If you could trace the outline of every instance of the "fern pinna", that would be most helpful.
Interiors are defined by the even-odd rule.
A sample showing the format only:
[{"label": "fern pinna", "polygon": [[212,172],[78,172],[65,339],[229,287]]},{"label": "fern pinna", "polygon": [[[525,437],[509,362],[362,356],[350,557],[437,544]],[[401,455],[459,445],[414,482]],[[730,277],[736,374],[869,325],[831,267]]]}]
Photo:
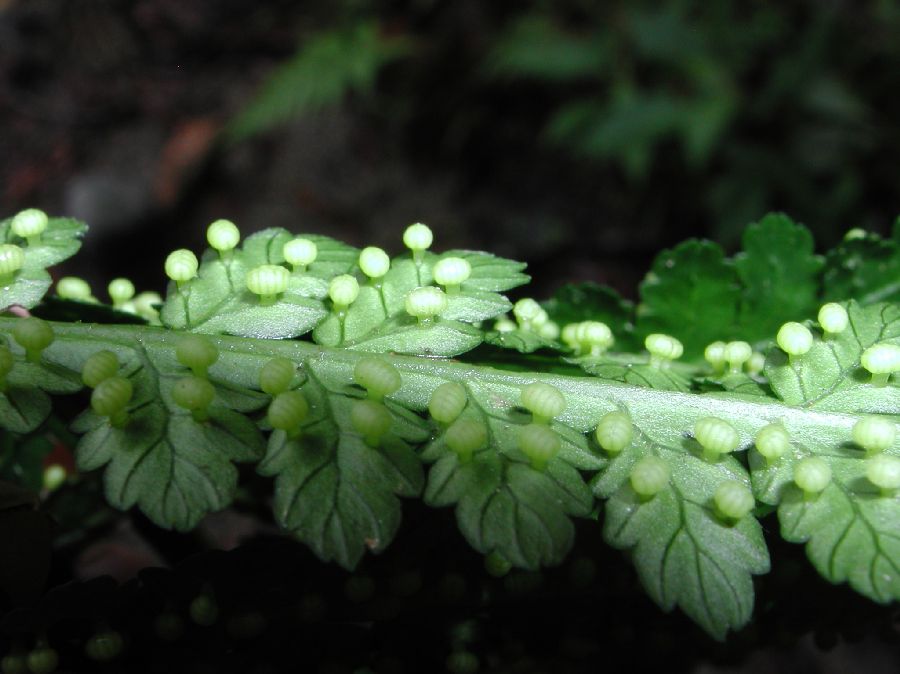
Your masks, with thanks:
[{"label": "fern pinna", "polygon": [[[433,507],[453,507],[461,534],[493,567],[533,569],[561,563],[574,542],[573,518],[595,519],[597,536],[630,554],[643,587],[665,611],[677,606],[716,639],[748,623],[754,608],[753,576],[770,570],[760,519],[775,511],[783,538],[805,544],[809,559],[822,576],[884,604],[900,599],[900,385],[900,295],[894,271],[900,263],[900,225],[891,239],[855,232],[825,256],[815,254],[809,232],[782,214],[769,215],[745,230],[742,251],[730,258],[711,241],[688,241],[660,255],[642,284],[637,305],[594,283],[566,286],[544,303],[525,297],[514,303],[503,294],[528,282],[522,263],[467,249],[433,253],[431,229],[416,222],[402,236],[407,252],[392,256],[375,246],[360,250],[326,237],[267,228],[242,240],[235,224],[220,219],[209,227],[207,252],[174,251],[162,265],[171,282],[164,298],[117,278],[109,286],[110,306],[102,305],[79,279],[60,280],[54,299],[47,268],[76,253],[86,225],[31,209],[0,223],[0,307],[20,309],[0,318],[0,423],[7,437],[24,440],[55,419],[54,397],[79,394],[84,412],[65,421],[78,439],[76,460],[81,471],[103,470],[106,499],[119,509],[138,508],[161,527],[186,530],[233,500],[241,462],[274,479],[274,519],[326,560],[350,569],[390,544],[400,525],[402,499],[420,498]],[[90,322],[45,321],[61,308]]]}]

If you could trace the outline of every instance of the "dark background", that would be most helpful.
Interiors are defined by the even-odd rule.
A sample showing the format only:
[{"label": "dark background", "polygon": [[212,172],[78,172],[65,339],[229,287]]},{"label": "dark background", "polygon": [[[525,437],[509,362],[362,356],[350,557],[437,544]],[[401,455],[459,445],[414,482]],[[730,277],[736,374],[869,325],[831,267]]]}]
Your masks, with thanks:
[{"label": "dark background", "polygon": [[161,259],[171,247],[203,245],[203,227],[218,216],[232,219],[247,232],[271,226],[329,234],[358,245],[376,243],[397,251],[401,230],[412,221],[425,221],[438,232],[437,247],[481,248],[530,261],[542,296],[566,280],[592,279],[610,283],[630,296],[656,251],[690,236],[710,236],[734,250],[743,226],[770,210],[784,210],[813,229],[823,249],[853,226],[885,231],[897,212],[900,145],[900,4],[890,1],[690,2],[587,1],[525,2],[343,0],[317,3],[280,0],[0,0],[0,213],[9,215],[28,205],[86,220],[92,227],[84,255],[63,269],[103,284],[114,275],[129,274],[145,289],[162,290]]}]

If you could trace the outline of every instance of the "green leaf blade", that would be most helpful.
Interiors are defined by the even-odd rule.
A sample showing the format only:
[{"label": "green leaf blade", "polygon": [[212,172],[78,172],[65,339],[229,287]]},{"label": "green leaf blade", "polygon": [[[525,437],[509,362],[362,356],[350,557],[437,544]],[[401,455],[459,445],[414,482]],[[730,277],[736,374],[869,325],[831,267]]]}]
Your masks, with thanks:
[{"label": "green leaf blade", "polygon": [[825,301],[844,301],[852,299],[864,305],[880,302],[900,302],[900,240],[896,236],[895,224],[895,237],[888,239],[883,239],[875,234],[869,234],[864,237],[845,240],[827,254],[823,278]]},{"label": "green leaf blade", "polygon": [[742,338],[751,343],[771,338],[783,322],[800,320],[813,316],[818,307],[819,286],[823,260],[815,254],[812,236],[806,228],[793,222],[787,215],[772,212],[746,228],[743,235],[744,252],[735,257],[734,265],[743,286],[740,319]]},{"label": "green leaf blade", "polygon": [[[320,278],[311,274],[291,278],[287,291],[281,294],[276,302],[269,306],[262,306],[259,299],[246,288],[246,275],[252,268],[262,264],[274,264],[283,259],[281,248],[290,237],[286,230],[270,229],[253,235],[244,242],[244,249],[235,252],[231,259],[222,261],[217,254],[206,254],[196,277],[181,288],[171,282],[160,317],[166,327],[208,334],[226,334],[265,339],[280,339],[300,336],[312,330],[327,314],[322,302],[327,290],[327,284]],[[333,256],[336,261],[323,260],[322,269],[327,270],[338,263],[343,268],[346,255],[336,248]]]},{"label": "green leaf blade", "polygon": [[873,493],[854,493],[852,483],[865,484],[861,471],[857,469],[855,478],[850,480],[850,471],[844,472],[845,479],[831,484],[816,499],[806,499],[800,490],[793,486],[787,491],[778,509],[782,535],[786,540],[806,544],[807,553],[812,563],[823,577],[834,583],[848,582],[853,589],[877,602],[884,603],[900,600],[900,502],[895,498],[885,498]]},{"label": "green leaf blade", "polygon": [[0,244],[7,243],[18,245],[22,248],[24,255],[23,268],[15,273],[11,284],[0,287],[0,311],[16,304],[29,309],[38,305],[48,291],[51,284],[51,278],[46,269],[67,259],[76,253],[81,247],[81,239],[87,230],[87,226],[82,222],[69,218],[51,217],[38,243],[28,244],[13,233],[11,227],[12,217],[0,221]]},{"label": "green leaf blade", "polygon": [[[593,481],[594,492],[601,498],[607,498],[603,534],[606,541],[617,548],[629,550],[642,583],[652,598],[666,611],[679,607],[713,637],[723,640],[728,631],[743,627],[751,618],[754,596],[751,575],[768,572],[769,566],[768,553],[758,521],[752,516],[746,516],[734,525],[723,523],[711,512],[711,500],[717,486],[725,480],[736,480],[749,484],[749,476],[732,457],[716,463],[709,463],[683,448],[658,443],[643,435],[631,447],[613,460],[608,470]],[[646,503],[641,501],[628,482],[631,469],[640,457],[656,454],[666,460],[672,472],[669,486]]]},{"label": "green leaf blade", "polygon": [[864,307],[855,302],[846,304],[850,325],[841,333],[827,340],[816,339],[808,352],[791,360],[779,349],[772,349],[766,362],[765,373],[774,392],[785,404],[835,412],[896,414],[900,408],[900,386],[893,384],[880,387],[870,385],[871,375],[860,366],[861,355],[865,349],[876,343],[900,344],[900,305],[878,304]]},{"label": "green leaf blade", "polygon": [[399,526],[401,513],[399,497],[419,496],[425,483],[421,463],[408,442],[423,439],[422,422],[389,405],[393,418],[391,430],[379,448],[369,447],[353,429],[350,414],[355,399],[330,384],[344,376],[343,370],[332,370],[327,363],[320,363],[302,389],[314,413],[305,421],[299,438],[289,439],[283,431],[274,431],[270,437],[266,455],[258,467],[259,474],[275,477],[275,513],[280,524],[309,546],[324,561],[334,561],[348,569],[355,568],[367,550],[377,554],[393,540]]},{"label": "green leaf blade", "polygon": [[725,258],[722,249],[712,242],[691,240],[660,254],[654,262],[652,270],[640,285],[642,304],[638,307],[636,332],[642,338],[651,333],[663,333],[675,336],[683,343],[685,359],[701,356],[705,346],[715,340],[730,339],[736,336],[736,324],[740,292],[734,267]]}]

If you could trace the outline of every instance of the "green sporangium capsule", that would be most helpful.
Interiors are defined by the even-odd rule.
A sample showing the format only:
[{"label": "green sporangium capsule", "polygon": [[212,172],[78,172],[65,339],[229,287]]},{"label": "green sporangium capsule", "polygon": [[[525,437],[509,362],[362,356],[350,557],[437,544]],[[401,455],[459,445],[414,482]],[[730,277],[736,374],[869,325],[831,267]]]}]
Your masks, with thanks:
[{"label": "green sporangium capsule", "polygon": [[307,267],[317,259],[318,251],[317,243],[307,238],[299,237],[291,240],[284,244],[282,251],[285,259],[292,267],[294,273],[301,273],[305,271]]},{"label": "green sporangium capsule", "polygon": [[59,464],[54,463],[47,466],[44,470],[42,476],[42,485],[45,490],[49,492],[57,491],[65,482],[68,476],[66,468]]},{"label": "green sporangium capsule", "polygon": [[124,646],[124,642],[122,637],[117,631],[111,630],[107,630],[96,634],[87,641],[84,647],[84,651],[87,657],[98,662],[109,662],[113,660],[121,653]]},{"label": "green sporangium capsule", "polygon": [[604,415],[600,420],[595,431],[595,436],[599,445],[610,454],[618,454],[631,444],[633,437],[633,426],[629,415],[621,411],[613,411]]},{"label": "green sporangium capsule", "polygon": [[578,345],[582,355],[600,356],[610,347],[614,344],[614,337],[609,327],[604,323],[597,321],[585,321],[576,325],[575,340]]},{"label": "green sporangium capsule", "polygon": [[445,382],[437,387],[433,391],[428,404],[429,413],[436,421],[442,424],[450,424],[458,418],[467,404],[467,394],[465,389],[459,382]]},{"label": "green sporangium capsule", "polygon": [[542,309],[540,305],[533,298],[524,298],[517,301],[513,307],[513,314],[520,327],[527,330],[531,330],[536,319],[541,315]]},{"label": "green sporangium capsule", "polygon": [[887,384],[891,374],[900,371],[900,346],[887,343],[879,343],[867,348],[861,355],[861,365],[872,374],[871,385],[882,387]]},{"label": "green sporangium capsule", "polygon": [[753,352],[746,363],[746,369],[749,375],[757,375],[762,372],[765,365],[765,355],[759,352]]},{"label": "green sporangium capsule", "polygon": [[789,434],[781,423],[776,422],[767,425],[760,429],[755,436],[754,443],[758,452],[767,460],[767,463],[772,464],[787,453],[791,446]]},{"label": "green sporangium capsule", "polygon": [[191,334],[181,337],[177,342],[175,351],[178,362],[182,365],[191,369],[195,376],[203,378],[207,376],[208,368],[218,360],[219,354],[218,349],[212,341],[204,336]]},{"label": "green sporangium capsule", "polygon": [[695,438],[704,450],[703,457],[708,461],[713,462],[718,460],[720,456],[734,451],[739,443],[739,436],[737,432],[727,421],[714,417],[704,417],[695,421],[694,430]]},{"label": "green sporangium capsule", "polygon": [[378,247],[370,246],[363,249],[360,254],[358,264],[363,273],[373,281],[380,279],[385,276],[390,269],[390,258],[384,250]]},{"label": "green sporangium capsule", "polygon": [[512,563],[497,551],[492,551],[484,558],[484,567],[488,574],[496,578],[500,578],[507,575],[512,568]]},{"label": "green sporangium capsule", "polygon": [[852,431],[853,441],[868,453],[873,454],[884,451],[895,442],[897,435],[897,429],[895,424],[887,419],[876,416],[864,416],[854,424]]},{"label": "green sporangium capsule", "polygon": [[177,249],[167,256],[164,266],[165,273],[171,280],[175,281],[180,289],[188,281],[194,278],[197,274],[199,263],[194,253],[186,249]]},{"label": "green sporangium capsule", "polygon": [[26,350],[26,360],[33,363],[40,362],[41,354],[54,340],[54,331],[46,321],[36,317],[29,317],[16,320],[12,332],[14,340]]},{"label": "green sporangium capsule", "polygon": [[532,468],[539,471],[544,471],[547,465],[561,449],[561,442],[558,434],[547,426],[542,424],[532,423],[521,427],[519,431],[519,446],[522,451],[529,459]]},{"label": "green sporangium capsule", "polygon": [[120,277],[113,280],[109,283],[107,290],[115,308],[120,309],[123,305],[134,297],[135,293],[135,289],[134,285],[129,279]]},{"label": "green sporangium capsule", "polygon": [[118,373],[119,365],[118,359],[113,352],[106,350],[101,350],[91,355],[85,362],[82,368],[82,380],[85,385],[91,388],[96,388],[101,382],[114,376]]},{"label": "green sporangium capsule", "polygon": [[449,257],[439,260],[435,265],[433,271],[433,276],[436,283],[444,287],[447,293],[452,293],[457,292],[461,284],[468,280],[471,275],[472,270],[471,265],[467,260],[457,257]]},{"label": "green sporangium capsule", "polygon": [[129,379],[119,376],[114,376],[101,381],[94,389],[91,396],[91,408],[99,415],[108,417],[111,425],[115,427],[122,427],[127,421],[127,414],[126,407],[133,397],[133,387]]},{"label": "green sporangium capsule", "polygon": [[554,418],[562,414],[566,407],[566,400],[562,392],[554,386],[541,382],[534,382],[523,387],[521,393],[521,405],[532,413],[534,423],[541,424],[547,424]]},{"label": "green sporangium capsule", "polygon": [[744,364],[752,357],[752,347],[745,341],[733,341],[726,344],[725,349],[725,359],[728,363],[729,367],[729,372],[733,374],[740,373]]},{"label": "green sporangium capsule", "polygon": [[789,359],[792,360],[797,356],[803,355],[809,351],[813,343],[813,336],[810,330],[805,326],[796,322],[787,322],[781,326],[776,337],[776,341],[779,347],[789,355]]},{"label": "green sporangium capsule", "polygon": [[659,457],[647,456],[637,461],[630,471],[630,482],[632,488],[642,501],[648,501],[667,487],[671,473],[668,463]]},{"label": "green sporangium capsule", "polygon": [[893,497],[900,488],[900,458],[883,454],[866,459],[866,475],[870,482],[879,488],[883,496],[888,497]]},{"label": "green sporangium capsule", "polygon": [[23,654],[9,653],[0,660],[0,671],[4,674],[30,674],[26,656]]},{"label": "green sporangium capsule", "polygon": [[209,225],[206,235],[208,243],[211,247],[219,252],[221,260],[228,259],[240,240],[240,231],[234,223],[226,219],[218,219]]},{"label": "green sporangium capsule", "polygon": [[671,362],[680,357],[683,353],[683,345],[679,340],[669,335],[656,333],[648,335],[645,339],[645,347],[650,353],[650,364],[661,369],[665,369],[669,367]]},{"label": "green sporangium capsule", "polygon": [[30,674],[51,674],[56,671],[59,663],[59,656],[56,650],[46,645],[39,645],[28,654],[26,661]]},{"label": "green sporangium capsule", "polygon": [[215,397],[215,388],[207,379],[194,376],[189,376],[180,379],[175,382],[172,388],[171,394],[174,401],[178,406],[191,411],[194,421],[203,422],[209,418],[207,409]]},{"label": "green sporangium capsule", "polygon": [[290,279],[290,272],[285,268],[279,265],[261,265],[249,271],[246,277],[246,285],[249,290],[260,297],[260,306],[270,306],[276,302],[278,295],[287,291]]},{"label": "green sporangium capsule", "polygon": [[360,290],[358,281],[353,275],[345,274],[336,277],[331,280],[328,292],[334,306],[335,311],[340,312],[345,311],[358,297]]},{"label": "green sporangium capsule", "polygon": [[36,245],[40,243],[41,235],[47,228],[49,223],[48,217],[45,212],[38,209],[27,209],[20,212],[13,217],[11,224],[11,229],[16,236],[26,239],[29,245]]},{"label": "green sporangium capsule", "polygon": [[445,664],[447,671],[451,674],[477,674],[480,668],[480,662],[478,656],[471,652],[466,650],[456,650],[446,657]]},{"label": "green sporangium capsule", "polygon": [[271,396],[275,396],[288,390],[293,379],[296,369],[294,363],[286,358],[281,357],[277,357],[268,361],[260,370],[260,389]]},{"label": "green sporangium capsule", "polygon": [[551,341],[558,339],[560,335],[560,330],[559,326],[556,322],[548,320],[548,321],[539,326],[537,332],[539,337],[546,340]]},{"label": "green sporangium capsule", "polygon": [[189,614],[193,622],[198,625],[204,627],[209,627],[215,624],[219,615],[219,609],[214,597],[207,593],[203,593],[194,598],[189,606]]},{"label": "green sporangium capsule", "polygon": [[367,399],[354,401],[351,410],[351,423],[355,430],[363,436],[365,443],[371,447],[378,447],[383,437],[390,429],[392,422],[391,414],[383,404]]},{"label": "green sporangium capsule", "polygon": [[487,429],[484,423],[472,419],[464,418],[458,419],[449,426],[445,432],[444,439],[447,447],[457,454],[460,462],[464,464],[470,461],[475,451],[486,447],[488,439]]},{"label": "green sporangium capsule", "polygon": [[158,293],[151,291],[145,291],[137,295],[133,300],[135,309],[138,315],[152,322],[158,320],[159,313],[155,306],[163,304],[162,298]]},{"label": "green sporangium capsule", "polygon": [[383,358],[376,356],[369,356],[359,359],[354,368],[354,379],[356,383],[366,389],[370,399],[380,402],[385,397],[397,391],[401,386],[402,382],[400,372],[389,362]]},{"label": "green sporangium capsule", "polygon": [[515,331],[517,327],[516,323],[505,317],[503,317],[494,322],[493,329],[496,331],[502,333]]},{"label": "green sporangium capsule", "polygon": [[421,223],[416,223],[408,226],[403,235],[403,239],[404,245],[412,251],[414,260],[417,264],[421,262],[423,258],[423,252],[429,248],[433,242],[433,234],[430,228]]},{"label": "green sporangium capsule", "polygon": [[803,491],[807,498],[813,498],[825,489],[832,480],[832,471],[829,465],[825,460],[818,457],[809,457],[800,460],[794,465],[793,477],[795,484]]},{"label": "green sporangium capsule", "polygon": [[87,281],[79,277],[69,276],[60,278],[57,282],[56,291],[58,296],[64,299],[88,302],[96,300],[92,295],[90,286]]},{"label": "green sporangium capsule", "polygon": [[292,438],[299,435],[302,422],[307,418],[309,411],[309,405],[304,395],[299,391],[288,391],[278,394],[269,405],[267,417],[270,424],[273,428],[284,431]]},{"label": "green sporangium capsule", "polygon": [[11,283],[16,272],[17,272],[24,266],[24,252],[19,246],[12,244],[0,244],[0,286],[5,286]]},{"label": "green sporangium capsule", "polygon": [[440,288],[432,287],[420,287],[412,290],[408,293],[405,299],[405,308],[408,314],[418,319],[421,324],[439,315],[446,310],[447,304],[447,298],[444,292]]},{"label": "green sporangium capsule", "polygon": [[827,303],[820,308],[817,319],[827,337],[835,335],[844,331],[848,325],[849,321],[848,313],[844,307],[837,303]]},{"label": "green sporangium capsule", "polygon": [[704,358],[712,367],[714,372],[718,374],[723,373],[726,360],[725,353],[727,344],[722,341],[716,341],[709,344],[704,351]]},{"label": "green sporangium capsule", "polygon": [[728,480],[718,486],[713,497],[714,507],[719,517],[729,522],[736,522],[748,515],[755,505],[755,500],[751,491],[741,482],[734,480]]},{"label": "green sporangium capsule", "polygon": [[0,342],[0,392],[5,391],[7,386],[6,381],[6,377],[11,371],[14,365],[14,357],[10,349],[5,343],[5,339],[4,337],[1,344]]},{"label": "green sporangium capsule", "polygon": [[578,343],[577,334],[579,323],[568,323],[561,329],[561,341],[574,350],[578,349]]}]

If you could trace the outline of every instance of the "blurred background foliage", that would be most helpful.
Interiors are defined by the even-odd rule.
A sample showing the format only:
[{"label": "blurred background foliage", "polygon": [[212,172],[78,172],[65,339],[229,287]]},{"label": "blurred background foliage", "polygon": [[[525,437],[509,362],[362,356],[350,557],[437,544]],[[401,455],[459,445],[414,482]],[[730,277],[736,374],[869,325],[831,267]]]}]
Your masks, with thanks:
[{"label": "blurred background foliage", "polygon": [[[225,214],[249,229],[280,225],[396,247],[397,232],[412,219],[431,223],[445,244],[483,247],[531,261],[533,270],[552,278],[544,293],[565,280],[600,279],[630,294],[655,252],[689,236],[710,236],[734,250],[743,227],[771,210],[783,210],[812,229],[821,248],[832,245],[852,226],[885,232],[898,209],[900,138],[900,4],[889,0],[792,0],[780,3],[726,0],[496,2],[416,0],[345,0],[329,3],[222,1],[72,0],[66,3],[6,1],[0,6],[0,72],[12,122],[2,135],[21,125],[45,138],[48,125],[68,132],[65,150],[5,139],[2,171],[4,212],[30,203],[80,216],[110,233],[112,243],[145,235],[147,250],[202,241],[202,226]],[[40,152],[67,155],[59,184],[21,179],[22,156],[40,164]],[[91,100],[64,81],[100,81],[108,87]],[[88,145],[125,146],[142,145],[115,158]],[[54,97],[54,115],[40,107]]]}]

